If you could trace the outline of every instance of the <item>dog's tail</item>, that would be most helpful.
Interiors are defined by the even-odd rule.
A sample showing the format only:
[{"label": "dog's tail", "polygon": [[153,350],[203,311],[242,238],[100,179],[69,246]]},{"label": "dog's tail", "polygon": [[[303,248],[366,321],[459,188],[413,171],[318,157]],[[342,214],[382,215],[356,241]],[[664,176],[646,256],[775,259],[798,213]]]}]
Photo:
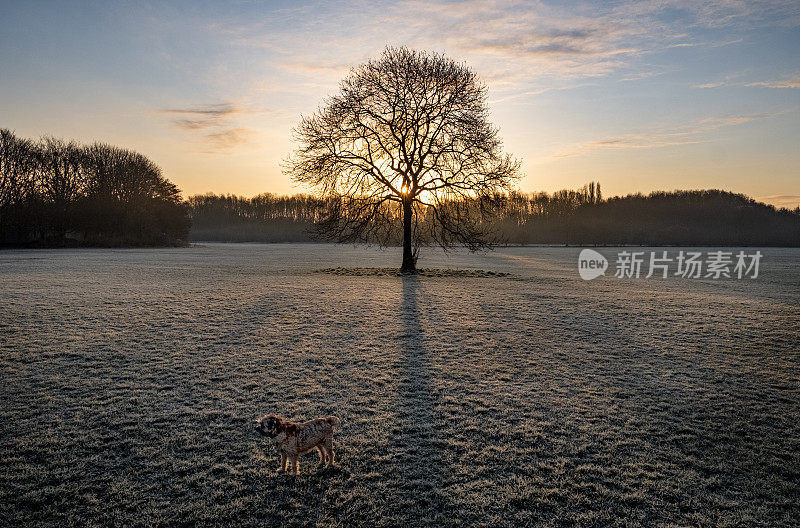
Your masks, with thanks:
[{"label": "dog's tail", "polygon": [[341,426],[341,422],[338,417],[333,416],[329,416],[324,419],[333,427],[338,428]]}]

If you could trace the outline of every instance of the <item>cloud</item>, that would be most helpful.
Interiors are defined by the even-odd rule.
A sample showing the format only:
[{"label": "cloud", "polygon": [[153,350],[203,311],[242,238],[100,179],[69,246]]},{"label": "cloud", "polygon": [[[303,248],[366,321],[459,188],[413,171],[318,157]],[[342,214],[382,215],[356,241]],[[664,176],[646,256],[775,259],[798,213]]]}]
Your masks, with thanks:
[{"label": "cloud", "polygon": [[[443,44],[453,56],[466,59],[490,79],[512,70],[520,74],[516,83],[505,88],[517,89],[532,79],[564,80],[605,75],[623,66],[627,60],[643,51],[641,44],[630,37],[640,32],[639,28],[617,19],[616,15],[587,6],[569,10],[537,3],[523,3],[510,1],[454,3],[407,0],[388,12],[384,21],[393,25],[406,25],[406,31],[411,34],[404,40],[413,46],[441,48]],[[412,23],[403,22],[409,12],[417,13]]]},{"label": "cloud", "polygon": [[797,74],[792,77],[786,80],[774,81],[766,81],[749,83],[745,86],[755,87],[756,86],[774,88],[800,88],[800,74]]},{"label": "cloud", "polygon": [[785,208],[792,209],[800,207],[800,195],[789,195],[783,194],[781,195],[762,196],[755,198],[759,201],[773,205],[779,208]]},{"label": "cloud", "polygon": [[[281,81],[294,87],[313,81],[312,88],[335,87],[348,68],[374,56],[386,43],[444,52],[458,60],[465,60],[487,80],[497,98],[524,93],[535,94],[547,89],[563,89],[578,80],[626,73],[640,66],[642,56],[674,48],[727,45],[736,42],[752,27],[800,23],[800,5],[794,0],[625,0],[613,3],[595,2],[546,3],[517,0],[405,0],[394,3],[354,3],[344,6],[295,6],[281,10],[281,26],[275,24],[276,17],[240,21],[216,22],[211,29],[236,47],[254,47],[269,55],[269,66],[309,80],[285,79]],[[726,28],[724,41],[716,42],[707,28]],[[309,40],[324,41],[324,45],[308,46]],[[628,75],[625,80],[645,78]]]},{"label": "cloud", "polygon": [[656,15],[668,11],[682,15],[677,22],[683,25],[715,29],[725,28],[733,30],[763,26],[781,25],[788,27],[796,26],[800,21],[800,7],[795,0],[707,0],[700,2],[693,0],[646,0],[642,1],[630,0],[617,8],[626,10],[633,16]]},{"label": "cloud", "polygon": [[698,121],[696,127],[692,130],[688,131],[689,134],[698,134],[719,129],[725,127],[734,126],[757,120],[768,119],[788,112],[780,112],[769,114],[757,114],[722,117],[711,117]]},{"label": "cloud", "polygon": [[542,94],[553,90],[557,90],[559,88],[543,88],[516,93],[502,97],[494,98],[489,101],[492,104],[500,103],[506,101],[522,97],[533,96]]},{"label": "cloud", "polygon": [[196,130],[206,128],[213,125],[213,121],[205,120],[178,119],[171,122],[176,127],[180,129],[187,130]]},{"label": "cloud", "polygon": [[253,143],[258,134],[256,130],[240,127],[207,134],[203,136],[204,149],[203,152],[208,153],[218,153],[229,152],[240,146]]},{"label": "cloud", "polygon": [[674,68],[667,69],[663,67],[657,70],[642,71],[626,74],[619,78],[619,81],[627,82],[632,81],[636,81],[655,77],[663,75],[675,70]]},{"label": "cloud", "polygon": [[569,150],[553,155],[552,158],[565,158],[581,156],[600,149],[639,149],[694,144],[706,142],[709,140],[704,140],[685,138],[681,139],[679,134],[632,134],[630,135],[579,144],[574,146]]},{"label": "cloud", "polygon": [[566,56],[576,56],[605,57],[637,52],[636,48],[622,48],[615,46],[609,46],[604,42],[609,34],[596,28],[582,28],[578,29],[553,30],[540,32],[530,31],[514,35],[490,39],[484,39],[473,42],[465,41],[461,47],[466,50],[489,54],[511,54],[530,57],[559,55]]},{"label": "cloud", "polygon": [[311,75],[324,74],[333,74],[338,77],[348,72],[352,66],[344,64],[326,64],[302,62],[291,62],[293,63],[284,64],[282,67],[292,72]]},{"label": "cloud", "polygon": [[[244,115],[268,112],[264,110],[252,109],[226,102],[193,105],[181,108],[169,108],[158,110],[157,113],[172,116],[170,123],[173,127],[194,135],[191,140],[200,145],[201,152],[209,154],[226,153],[231,153],[239,147],[251,144],[258,133],[253,129],[242,126],[235,126],[237,118]],[[202,135],[196,135],[202,131]]]},{"label": "cloud", "polygon": [[205,116],[216,118],[224,117],[242,112],[242,110],[229,103],[217,103],[215,104],[203,104],[185,108],[162,109],[160,112],[166,114],[171,114]]},{"label": "cloud", "polygon": [[721,81],[702,84],[694,85],[695,88],[715,88],[725,86],[738,86],[757,87],[780,88],[800,88],[800,73],[789,76],[783,80],[762,81],[752,82],[730,82],[734,79],[742,76],[742,72],[734,75],[728,76]]},{"label": "cloud", "polygon": [[247,113],[244,109],[238,107],[230,103],[213,103],[196,105],[184,108],[170,108],[158,110],[157,113],[172,116],[178,116],[171,119],[171,124],[177,128],[184,130],[198,130],[218,126],[226,122],[231,117],[238,114]]},{"label": "cloud", "polygon": [[706,118],[680,127],[670,128],[660,128],[647,133],[641,133],[627,134],[576,144],[563,152],[553,155],[552,158],[564,158],[580,156],[601,149],[637,149],[684,145],[702,143],[711,141],[710,137],[704,139],[703,135],[723,128],[735,126],[750,122],[772,118],[788,113],[792,110],[785,111],[769,114],[756,114]]},{"label": "cloud", "polygon": [[706,89],[715,88],[728,85],[730,83],[728,83],[724,81],[720,81],[718,82],[714,82],[701,84],[693,85],[694,88],[699,88]]}]

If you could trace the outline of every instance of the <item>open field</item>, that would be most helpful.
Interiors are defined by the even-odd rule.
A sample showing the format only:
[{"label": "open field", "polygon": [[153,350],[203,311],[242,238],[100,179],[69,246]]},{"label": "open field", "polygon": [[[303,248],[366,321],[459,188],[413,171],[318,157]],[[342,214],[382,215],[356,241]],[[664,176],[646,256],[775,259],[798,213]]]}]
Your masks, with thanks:
[{"label": "open field", "polygon": [[[0,524],[70,526],[249,525],[492,526],[796,526],[800,504],[800,249],[764,249],[760,277],[754,280],[624,279],[605,277],[587,283],[578,278],[576,248],[509,248],[478,255],[423,250],[420,267],[445,270],[412,278],[362,269],[399,267],[399,251],[324,245],[206,245],[183,249],[4,251],[0,262]],[[252,431],[253,420],[268,411],[300,420],[335,413],[344,423],[336,438],[337,469],[316,472],[314,454],[302,456],[299,478],[275,474],[279,457]]]}]

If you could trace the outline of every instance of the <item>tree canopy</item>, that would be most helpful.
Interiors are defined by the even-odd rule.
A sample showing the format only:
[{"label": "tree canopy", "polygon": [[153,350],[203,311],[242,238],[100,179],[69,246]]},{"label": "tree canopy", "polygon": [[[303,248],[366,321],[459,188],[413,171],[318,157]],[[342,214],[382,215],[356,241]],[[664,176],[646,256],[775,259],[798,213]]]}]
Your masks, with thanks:
[{"label": "tree canopy", "polygon": [[298,182],[312,186],[325,201],[326,209],[318,228],[321,232],[340,241],[375,241],[386,245],[401,239],[403,243],[403,271],[415,270],[416,250],[420,244],[432,242],[446,248],[460,243],[474,250],[490,244],[492,239],[480,219],[489,214],[494,203],[512,189],[518,177],[519,162],[503,152],[497,129],[488,122],[487,89],[471,69],[440,54],[417,51],[402,47],[385,49],[381,57],[354,68],[342,82],[338,93],[328,99],[315,114],[302,118],[293,133],[300,146],[286,162],[286,171]]},{"label": "tree canopy", "polygon": [[75,142],[47,137],[37,141],[18,137],[9,130],[0,128],[0,245],[61,245],[68,244],[97,245],[170,245],[183,243],[188,237],[189,219],[178,188],[163,176],[161,169],[152,161],[140,153],[101,143],[83,146]]}]

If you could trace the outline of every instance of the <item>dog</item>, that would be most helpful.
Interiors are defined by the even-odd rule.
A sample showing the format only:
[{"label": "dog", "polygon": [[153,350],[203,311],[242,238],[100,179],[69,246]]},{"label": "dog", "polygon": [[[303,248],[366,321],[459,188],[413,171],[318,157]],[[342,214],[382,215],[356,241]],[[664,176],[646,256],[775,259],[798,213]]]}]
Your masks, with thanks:
[{"label": "dog", "polygon": [[299,471],[299,456],[316,449],[320,458],[319,467],[334,466],[333,433],[335,428],[340,427],[341,422],[337,417],[331,416],[315,419],[301,423],[295,423],[274,414],[270,414],[261,417],[256,422],[256,431],[263,436],[270,438],[274,443],[281,457],[280,465],[276,471],[281,472],[289,472],[296,476]]}]

